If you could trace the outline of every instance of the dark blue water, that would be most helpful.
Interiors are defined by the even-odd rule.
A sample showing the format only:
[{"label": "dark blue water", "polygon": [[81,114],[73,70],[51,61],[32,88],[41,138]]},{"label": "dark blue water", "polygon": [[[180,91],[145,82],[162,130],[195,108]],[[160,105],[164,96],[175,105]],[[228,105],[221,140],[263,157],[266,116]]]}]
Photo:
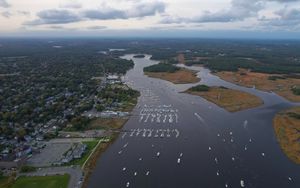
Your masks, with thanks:
[{"label": "dark blue water", "polygon": [[[141,95],[139,102],[133,113],[116,142],[99,158],[97,165],[89,181],[88,188],[117,188],[121,187],[148,188],[176,188],[186,187],[190,188],[241,187],[263,187],[296,188],[300,187],[300,166],[293,163],[283,154],[275,138],[272,122],[274,115],[279,111],[293,106],[293,104],[274,94],[259,91],[254,89],[241,87],[224,81],[210,74],[208,70],[200,67],[191,67],[200,71],[198,75],[202,78],[201,82],[210,85],[221,85],[255,94],[264,100],[264,105],[257,108],[234,113],[230,113],[200,97],[179,93],[196,84],[180,85],[175,85],[169,82],[148,77],[143,75],[143,67],[153,64],[158,62],[149,60],[150,55],[143,59],[134,59],[132,55],[128,55],[123,58],[135,60],[135,68],[127,73],[124,79],[131,87],[140,91]],[[154,131],[149,137],[150,131]],[[136,130],[140,128],[140,133]],[[179,134],[176,138],[177,130]]]}]

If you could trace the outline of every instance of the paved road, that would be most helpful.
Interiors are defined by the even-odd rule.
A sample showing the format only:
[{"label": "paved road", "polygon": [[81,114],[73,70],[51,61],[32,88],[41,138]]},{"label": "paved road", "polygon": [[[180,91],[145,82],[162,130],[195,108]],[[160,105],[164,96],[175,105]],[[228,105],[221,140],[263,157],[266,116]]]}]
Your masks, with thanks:
[{"label": "paved road", "polygon": [[25,173],[20,173],[19,176],[39,176],[54,175],[58,175],[69,174],[70,176],[70,180],[68,186],[68,188],[80,188],[82,184],[83,177],[83,173],[80,167],[81,166],[74,166],[72,167],[58,167],[40,168],[42,169],[35,171],[37,172]]}]

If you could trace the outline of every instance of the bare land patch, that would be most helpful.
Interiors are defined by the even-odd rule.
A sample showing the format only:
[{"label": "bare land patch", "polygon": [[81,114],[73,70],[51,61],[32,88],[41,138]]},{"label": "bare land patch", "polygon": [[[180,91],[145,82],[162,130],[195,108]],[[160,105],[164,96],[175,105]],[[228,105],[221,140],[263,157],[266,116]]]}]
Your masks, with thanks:
[{"label": "bare land patch", "polygon": [[191,88],[185,92],[194,95],[200,96],[211,102],[212,102],[230,112],[234,112],[252,108],[257,107],[263,104],[263,101],[258,97],[254,95],[244,92],[236,90],[234,90],[222,87],[211,87],[206,91],[193,91],[193,89]]},{"label": "bare land patch", "polygon": [[254,87],[258,89],[263,91],[274,92],[279,95],[291,101],[296,102],[300,102],[300,95],[295,95],[292,90],[293,87],[299,87],[300,85],[300,79],[296,78],[294,78],[282,75],[261,73],[250,72],[243,69],[241,69],[237,72],[233,72],[223,71],[215,73],[215,75],[219,76],[222,79],[232,83],[247,87]]},{"label": "bare land patch", "polygon": [[290,159],[294,162],[298,164],[300,164],[300,107],[294,107],[296,108],[289,109],[281,112],[276,115],[273,122],[276,135],[278,141],[282,150],[288,157]]},{"label": "bare land patch", "polygon": [[181,84],[196,83],[200,81],[200,78],[197,77],[196,72],[185,69],[181,69],[177,71],[172,73],[168,72],[145,72],[145,76],[146,75],[150,77],[157,78],[169,81],[175,84]]}]

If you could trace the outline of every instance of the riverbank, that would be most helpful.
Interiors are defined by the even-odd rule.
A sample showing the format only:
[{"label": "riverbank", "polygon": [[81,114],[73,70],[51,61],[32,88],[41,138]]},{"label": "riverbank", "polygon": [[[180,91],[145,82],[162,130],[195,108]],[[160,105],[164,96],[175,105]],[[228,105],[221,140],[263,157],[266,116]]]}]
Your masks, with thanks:
[{"label": "riverbank", "polygon": [[292,90],[293,87],[300,86],[300,79],[298,78],[287,75],[270,74],[262,73],[257,73],[248,71],[244,69],[240,69],[239,71],[235,72],[224,71],[213,73],[222,79],[229,82],[246,87],[253,87],[255,88],[263,91],[274,92],[279,95],[293,102],[300,102],[300,95],[295,95],[293,91]]},{"label": "riverbank", "polygon": [[199,96],[204,98],[209,101],[225,109],[230,112],[235,112],[260,106],[261,105],[263,104],[263,101],[259,98],[251,94],[244,92],[227,88],[223,87],[212,87],[204,86],[197,90],[197,86],[184,91],[186,92],[186,93]]},{"label": "riverbank", "polygon": [[290,159],[294,162],[298,164],[300,164],[300,141],[299,143],[300,137],[300,107],[294,107],[294,108],[283,111],[278,113],[275,117],[273,122],[276,135],[278,141],[282,150],[287,156]]},{"label": "riverbank", "polygon": [[193,71],[181,68],[180,70],[171,73],[167,72],[145,72],[145,76],[146,75],[150,77],[157,78],[171,82],[175,84],[183,84],[196,83],[200,81],[200,78],[198,78],[195,71]]},{"label": "riverbank", "polygon": [[[88,185],[88,181],[93,171],[97,164],[98,159],[100,158],[103,153],[107,150],[110,145],[114,143],[114,141],[118,138],[120,131],[122,128],[127,122],[129,118],[130,117],[126,117],[122,118],[97,118],[90,122],[89,128],[92,129],[105,129],[108,133],[109,131],[109,138],[104,141],[101,141],[101,139],[94,149],[91,154],[84,163],[85,164],[81,167],[84,173],[84,179],[82,184],[82,188],[86,188]],[[125,108],[127,112],[132,112],[136,105],[138,101],[139,94],[129,102]]]}]

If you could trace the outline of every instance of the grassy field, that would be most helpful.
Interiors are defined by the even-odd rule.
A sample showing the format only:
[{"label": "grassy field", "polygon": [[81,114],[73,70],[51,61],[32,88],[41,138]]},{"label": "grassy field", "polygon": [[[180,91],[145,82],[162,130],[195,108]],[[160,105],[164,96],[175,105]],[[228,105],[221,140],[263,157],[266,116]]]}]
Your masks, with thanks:
[{"label": "grassy field", "polygon": [[76,159],[67,164],[68,166],[71,165],[78,165],[82,166],[87,159],[89,155],[90,155],[92,151],[95,147],[99,141],[97,138],[96,140],[83,142],[83,144],[86,144],[87,146],[86,152],[84,154],[82,158],[78,159]]},{"label": "grassy field", "polygon": [[190,89],[185,92],[187,93],[203,97],[204,98],[209,101],[214,103],[230,112],[234,112],[243,110],[256,107],[262,105],[263,101],[259,98],[251,94],[235,90],[225,88],[221,87],[210,87],[208,91],[193,91]]},{"label": "grassy field", "polygon": [[196,83],[200,81],[201,80],[197,77],[195,72],[185,69],[180,69],[180,70],[173,73],[161,72],[145,72],[146,75],[150,77],[157,78],[169,81],[175,84],[181,84]]},{"label": "grassy field", "polygon": [[15,182],[10,188],[67,188],[70,177],[69,175],[58,175],[56,176],[52,176],[34,177],[19,177]]},{"label": "grassy field", "polygon": [[241,69],[237,72],[227,72],[225,71],[216,73],[216,75],[220,77],[221,79],[243,86],[250,87],[254,87],[260,90],[265,91],[272,91],[281,96],[291,101],[296,102],[300,102],[300,96],[298,95],[292,94],[294,93],[290,90],[294,86],[300,86],[300,79],[290,78],[272,80],[268,79],[273,76],[274,77],[281,77],[285,75],[279,75],[260,73],[249,72],[245,70]]},{"label": "grassy field", "polygon": [[97,118],[93,120],[92,120],[89,126],[89,129],[107,129],[112,130],[110,129],[116,130],[122,128],[122,126],[126,123],[128,119],[126,118]]},{"label": "grassy field", "polygon": [[300,164],[300,141],[299,143],[300,137],[300,107],[296,107],[279,113],[275,116],[273,123],[274,123],[274,127],[277,139],[282,149],[287,156],[293,161],[298,164]]},{"label": "grassy field", "polygon": [[7,188],[9,184],[10,180],[9,182],[9,177],[1,176],[0,177],[0,187],[3,188]]}]

